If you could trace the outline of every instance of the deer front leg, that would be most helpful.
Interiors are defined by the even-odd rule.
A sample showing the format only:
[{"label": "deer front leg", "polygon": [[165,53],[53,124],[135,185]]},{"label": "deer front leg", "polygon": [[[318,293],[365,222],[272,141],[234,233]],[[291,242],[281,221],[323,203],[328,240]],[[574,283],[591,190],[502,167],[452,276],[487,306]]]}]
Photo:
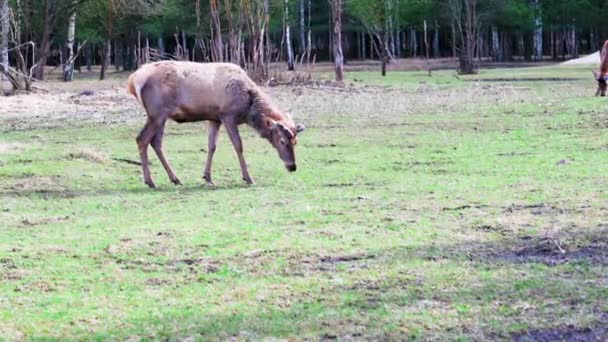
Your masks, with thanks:
[{"label": "deer front leg", "polygon": [[172,183],[176,185],[181,185],[180,180],[176,176],[174,172],[164,154],[162,147],[162,141],[163,139],[165,122],[160,123],[156,126],[158,127],[154,136],[151,141],[151,144],[166,172],[168,176]]},{"label": "deer front leg", "polygon": [[248,185],[252,185],[253,181],[249,175],[246,163],[243,154],[243,150],[242,143],[238,129],[237,123],[232,120],[228,120],[223,122],[225,126],[229,136],[238,156],[240,165],[242,172],[243,179]]},{"label": "deer front leg", "polygon": [[204,175],[203,178],[208,185],[214,185],[211,177],[212,161],[216,148],[218,133],[221,123],[222,122],[218,122],[211,121],[209,122],[208,143],[208,148],[207,159],[204,171]]},{"label": "deer front leg", "polygon": [[157,127],[152,120],[148,120],[143,128],[138,135],[136,139],[140,156],[140,157],[145,185],[146,183],[151,189],[156,187],[152,179],[150,171],[148,155],[148,147],[152,139],[156,135]]}]

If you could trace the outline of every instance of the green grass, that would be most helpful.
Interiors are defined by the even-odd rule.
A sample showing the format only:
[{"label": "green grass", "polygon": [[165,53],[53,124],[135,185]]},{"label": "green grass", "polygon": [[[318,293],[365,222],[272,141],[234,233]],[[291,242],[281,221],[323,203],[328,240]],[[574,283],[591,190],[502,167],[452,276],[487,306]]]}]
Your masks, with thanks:
[{"label": "green grass", "polygon": [[[203,124],[168,125],[165,151],[184,186],[172,186],[151,150],[152,170],[159,189],[150,191],[142,184],[139,167],[116,159],[138,160],[134,139],[142,123],[104,125],[75,121],[49,130],[37,126],[1,133],[0,152],[0,336],[8,339],[127,339],[174,338],[217,339],[311,338],[483,340],[503,339],[533,331],[605,327],[608,311],[606,210],[608,162],[605,99],[593,98],[593,81],[478,83],[452,77],[449,71],[436,71],[430,78],[419,73],[394,72],[384,79],[367,72],[346,74],[367,92],[369,84],[396,87],[387,97],[381,117],[367,111],[362,97],[311,90],[298,100],[289,87],[272,91],[286,102],[306,102],[309,106],[294,114],[308,124],[297,146],[298,173],[288,174],[270,145],[243,126],[244,151],[256,186],[244,186],[232,147],[223,130],[214,166],[214,188],[201,185],[206,136]],[[536,68],[483,71],[479,77],[510,77],[584,73],[585,68]],[[336,114],[325,101],[313,102],[323,95],[362,110]]]}]

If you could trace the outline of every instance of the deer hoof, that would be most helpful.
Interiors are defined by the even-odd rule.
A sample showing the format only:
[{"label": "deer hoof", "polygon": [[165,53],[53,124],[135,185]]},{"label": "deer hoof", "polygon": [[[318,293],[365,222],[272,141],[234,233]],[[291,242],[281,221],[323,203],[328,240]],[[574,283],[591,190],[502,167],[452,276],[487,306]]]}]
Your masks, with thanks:
[{"label": "deer hoof", "polygon": [[243,178],[243,179],[247,184],[248,185],[253,185],[254,183],[251,178],[246,177],[248,178]]},{"label": "deer hoof", "polygon": [[215,185],[212,180],[210,175],[206,175],[202,177],[204,178],[203,179],[207,185],[212,186],[214,186]]},{"label": "deer hoof", "polygon": [[151,181],[146,181],[145,184],[148,185],[149,188],[154,189],[156,188],[156,185]]},{"label": "deer hoof", "polygon": [[176,185],[181,186],[182,184],[180,180],[176,178],[171,180],[174,185]]}]

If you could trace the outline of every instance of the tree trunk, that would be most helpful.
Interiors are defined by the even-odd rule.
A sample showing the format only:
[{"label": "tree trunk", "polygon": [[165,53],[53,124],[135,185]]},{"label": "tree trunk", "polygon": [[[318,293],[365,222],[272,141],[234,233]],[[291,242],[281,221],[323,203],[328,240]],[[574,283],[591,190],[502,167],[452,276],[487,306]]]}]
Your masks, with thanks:
[{"label": "tree trunk", "polygon": [[105,74],[107,70],[109,64],[111,52],[111,41],[113,25],[114,7],[114,0],[108,0],[108,14],[106,24],[106,41],[104,49],[104,53],[102,57],[102,62],[100,74],[100,80],[105,80]]},{"label": "tree trunk", "polygon": [[87,47],[85,50],[86,69],[87,71],[91,71],[92,69],[92,58],[94,51],[94,49],[90,47]]},{"label": "tree trunk", "polygon": [[300,39],[299,52],[301,56],[306,52],[306,40],[305,36],[306,32],[305,23],[305,0],[298,0],[299,21],[299,29]]},{"label": "tree trunk", "polygon": [[38,59],[36,69],[34,73],[35,78],[40,80],[44,80],[45,74],[45,70],[44,70],[48,57],[50,54],[50,50],[52,39],[51,37],[54,23],[53,4],[53,0],[46,0],[45,5],[43,29],[41,40],[40,47],[38,51]]},{"label": "tree trunk", "polygon": [[425,20],[423,21],[424,35],[423,37],[424,39],[425,53],[426,59],[429,59],[429,47],[427,29],[427,21]]},{"label": "tree trunk", "polygon": [[576,26],[573,24],[571,27],[570,37],[571,43],[571,48],[572,46],[571,52],[572,50],[571,57],[574,58],[578,58],[578,43],[576,33]]},{"label": "tree trunk", "polygon": [[387,42],[388,44],[388,32],[385,30],[382,35],[381,42],[381,55],[382,61],[381,70],[381,74],[383,77],[386,76],[387,72],[387,66],[389,59]]},{"label": "tree trunk", "polygon": [[285,35],[287,51],[287,63],[289,72],[294,70],[294,54],[291,39],[290,27],[289,18],[289,0],[284,0],[284,15],[285,31]]},{"label": "tree trunk", "polygon": [[459,72],[462,74],[473,74],[477,72],[477,65],[475,61],[475,53],[477,50],[478,28],[477,7],[477,0],[452,0],[452,5],[456,4],[457,6],[452,8],[454,12],[453,14],[458,22],[461,42],[460,61],[460,65]]},{"label": "tree trunk", "polygon": [[[228,52],[225,57],[229,61],[234,64],[240,64],[240,54],[238,50],[239,43],[233,16],[232,0],[224,0],[225,8],[225,15],[228,25],[228,29],[229,39],[227,48]],[[186,50],[185,33],[183,33],[183,40],[184,50]],[[240,19],[240,13],[239,16]]]},{"label": "tree trunk", "polygon": [[418,44],[417,39],[417,33],[415,29],[411,29],[410,32],[410,40],[409,38],[410,45],[409,43],[410,49],[410,53],[412,57],[417,57]]},{"label": "tree trunk", "polygon": [[116,38],[114,41],[114,46],[113,50],[114,54],[114,62],[115,70],[117,73],[120,69],[120,61],[122,57],[121,52],[120,50],[119,52],[119,46],[118,41]]},{"label": "tree trunk", "polygon": [[440,44],[439,40],[440,38],[439,29],[439,25],[437,21],[435,21],[434,33],[433,44],[433,57],[435,58],[439,58],[440,56]]},{"label": "tree trunk", "polygon": [[210,0],[210,13],[211,19],[210,23],[213,42],[212,47],[212,57],[213,61],[218,62],[224,62],[223,49],[224,51],[221,33],[220,17],[218,5],[218,0]]},{"label": "tree trunk", "polygon": [[6,75],[9,70],[9,56],[8,52],[9,26],[9,13],[8,0],[0,0],[0,67],[0,91],[5,92],[4,85],[8,83],[8,78]]},{"label": "tree trunk", "polygon": [[533,55],[533,59],[537,61],[542,61],[543,55],[543,31],[541,7],[541,0],[534,0],[535,17],[534,24],[535,28],[534,29],[534,35],[533,39],[534,45],[533,49],[534,51]]},{"label": "tree trunk", "polygon": [[362,32],[360,33],[361,37],[361,44],[362,58],[364,61],[367,57],[366,46],[366,38],[365,40],[366,35],[365,32]]},{"label": "tree trunk", "polygon": [[67,51],[67,63],[64,64],[63,77],[64,82],[68,82],[73,80],[74,62],[74,43],[75,35],[76,13],[76,5],[75,3],[69,18],[68,27],[66,47]]},{"label": "tree trunk", "polygon": [[456,40],[457,38],[455,25],[453,24],[451,25],[452,43],[452,56],[454,59],[457,55],[457,42]]},{"label": "tree trunk", "polygon": [[491,30],[491,34],[492,46],[491,53],[493,61],[498,62],[502,60],[502,58],[500,48],[500,44],[498,31],[496,26],[492,25]]},{"label": "tree trunk", "polygon": [[160,58],[164,58],[166,50],[164,40],[163,34],[162,32],[158,34],[157,41],[157,46],[160,56]]},{"label": "tree trunk", "polygon": [[309,64],[312,57],[311,55],[312,53],[312,32],[311,28],[312,14],[312,9],[311,0],[308,0],[307,7],[308,7],[307,30],[307,44],[306,48],[307,62]]},{"label": "tree trunk", "polygon": [[333,33],[333,51],[335,67],[335,78],[337,82],[342,82],[344,78],[344,73],[343,68],[344,62],[342,46],[342,20],[343,0],[329,0],[332,9]]}]

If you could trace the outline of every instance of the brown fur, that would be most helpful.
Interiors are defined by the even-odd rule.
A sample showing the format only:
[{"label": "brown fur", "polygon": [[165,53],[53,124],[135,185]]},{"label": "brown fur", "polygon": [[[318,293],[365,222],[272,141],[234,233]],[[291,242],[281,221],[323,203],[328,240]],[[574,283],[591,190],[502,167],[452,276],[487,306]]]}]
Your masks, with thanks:
[{"label": "brown fur", "polygon": [[137,138],[145,181],[149,186],[154,187],[150,174],[147,157],[147,145],[151,144],[172,181],[179,184],[162,151],[162,136],[166,120],[171,119],[179,123],[187,122],[210,121],[209,142],[209,151],[204,179],[211,184],[211,164],[220,125],[225,126],[237,152],[244,179],[251,184],[246,164],[242,155],[242,145],[237,126],[245,122],[253,127],[277,149],[287,168],[291,171],[295,171],[295,156],[293,148],[297,141],[298,128],[289,116],[283,114],[263,91],[253,82],[241,68],[233,64],[223,63],[201,63],[166,61],[144,65],[127,79],[127,89],[143,105],[148,115],[148,122]]},{"label": "brown fur", "polygon": [[600,56],[600,60],[599,73],[594,71],[593,72],[596,79],[598,83],[598,87],[597,91],[595,95],[598,96],[605,96],[608,87],[607,83],[608,71],[608,39],[604,44],[602,48]]}]

